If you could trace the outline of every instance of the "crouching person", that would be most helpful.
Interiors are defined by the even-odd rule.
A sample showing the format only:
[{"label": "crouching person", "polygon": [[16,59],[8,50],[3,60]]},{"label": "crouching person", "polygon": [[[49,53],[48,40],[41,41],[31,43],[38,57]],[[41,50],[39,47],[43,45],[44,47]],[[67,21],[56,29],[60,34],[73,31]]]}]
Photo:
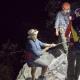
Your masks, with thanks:
[{"label": "crouching person", "polygon": [[[47,44],[47,43],[44,43],[39,40],[39,39],[37,39],[38,33],[39,31],[35,29],[31,29],[28,31],[28,41],[26,45],[27,56],[29,59],[27,61],[28,66],[31,67],[31,75],[32,75],[32,80],[35,80],[35,72],[36,72],[36,67],[42,67],[42,72],[41,72],[41,75],[39,77],[41,80],[46,80],[45,73],[46,73],[48,67],[48,64],[44,62],[44,60],[40,57],[43,56],[43,54],[46,54],[46,52],[49,48],[56,46],[56,44]],[[44,47],[42,48],[42,47]],[[43,49],[43,48],[45,48]]]}]

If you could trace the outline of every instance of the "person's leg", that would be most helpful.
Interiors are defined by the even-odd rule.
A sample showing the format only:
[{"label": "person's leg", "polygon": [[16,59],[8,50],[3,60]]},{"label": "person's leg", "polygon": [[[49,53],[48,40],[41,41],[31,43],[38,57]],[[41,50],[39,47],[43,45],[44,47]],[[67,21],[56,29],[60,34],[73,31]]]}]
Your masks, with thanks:
[{"label": "person's leg", "polygon": [[79,53],[76,55],[76,61],[75,74],[75,80],[78,80],[80,72],[80,50],[76,51]]},{"label": "person's leg", "polygon": [[62,48],[64,52],[64,53],[68,54],[68,48],[67,41],[65,35],[65,30],[62,28],[60,28],[60,36],[59,41],[61,38],[61,42],[64,42],[62,44]]},{"label": "person's leg", "polygon": [[40,80],[46,80],[46,76],[45,75],[47,70],[47,66],[43,66],[45,67],[42,67],[41,75],[39,77]]},{"label": "person's leg", "polygon": [[67,57],[68,61],[68,62],[67,75],[67,80],[74,80],[74,75],[75,63],[75,55],[74,51],[70,49],[70,50]]},{"label": "person's leg", "polygon": [[31,67],[31,70],[32,80],[35,80],[35,77],[36,67]]},{"label": "person's leg", "polygon": [[[48,65],[45,63],[46,62],[40,59],[39,59],[34,62],[39,65],[41,66],[39,67],[42,67],[41,75],[39,77],[40,80],[46,80],[45,74],[47,70]],[[43,66],[44,66],[44,67],[43,68]]]},{"label": "person's leg", "polygon": [[46,72],[48,67],[46,66],[41,68],[43,69],[42,70],[41,75],[44,76],[45,76]]}]

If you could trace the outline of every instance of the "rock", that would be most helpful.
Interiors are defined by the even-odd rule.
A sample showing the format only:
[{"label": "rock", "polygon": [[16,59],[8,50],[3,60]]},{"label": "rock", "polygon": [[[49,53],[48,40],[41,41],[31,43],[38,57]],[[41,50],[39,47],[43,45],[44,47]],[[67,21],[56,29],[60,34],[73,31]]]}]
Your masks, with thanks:
[{"label": "rock", "polygon": [[[49,68],[46,74],[46,76],[47,80],[65,80],[67,69],[67,55],[63,53],[58,57],[57,58],[53,58],[51,64],[50,63]],[[31,73],[30,75],[31,70],[30,66],[29,68],[27,64],[24,64],[22,69],[20,71],[18,76],[16,80],[28,80],[28,78],[31,78]],[[36,74],[36,78],[38,78],[38,77],[41,73],[41,68],[37,68]]]}]

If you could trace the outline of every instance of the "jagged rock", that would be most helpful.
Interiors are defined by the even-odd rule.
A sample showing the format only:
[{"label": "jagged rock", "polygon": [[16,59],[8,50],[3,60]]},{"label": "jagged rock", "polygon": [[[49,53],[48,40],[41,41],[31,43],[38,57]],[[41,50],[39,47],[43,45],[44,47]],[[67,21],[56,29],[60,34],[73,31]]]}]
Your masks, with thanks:
[{"label": "jagged rock", "polygon": [[[65,80],[67,69],[67,55],[63,53],[58,57],[53,59],[46,74],[46,76],[47,80]],[[20,71],[18,76],[16,80],[29,80],[26,78],[30,78],[31,77],[30,70],[31,72],[31,68],[26,65],[28,64],[24,64],[22,69]],[[41,68],[37,68],[36,77],[37,79],[38,77],[39,76],[41,72]]]}]

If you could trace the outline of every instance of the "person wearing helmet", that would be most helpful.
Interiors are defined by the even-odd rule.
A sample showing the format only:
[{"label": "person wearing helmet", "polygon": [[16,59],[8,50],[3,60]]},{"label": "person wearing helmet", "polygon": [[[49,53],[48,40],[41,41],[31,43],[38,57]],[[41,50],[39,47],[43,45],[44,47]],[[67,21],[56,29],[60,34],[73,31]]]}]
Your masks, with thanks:
[{"label": "person wearing helmet", "polygon": [[[26,46],[26,51],[27,51],[32,54],[32,58],[31,56],[29,60],[27,60],[28,65],[32,68],[31,69],[32,80],[35,80],[35,77],[36,67],[42,67],[42,69],[41,76],[39,78],[42,80],[46,80],[45,75],[45,74],[47,70],[48,65],[45,61],[45,58],[44,60],[40,57],[42,57],[44,53],[46,55],[47,54],[46,51],[50,48],[56,46],[56,44],[52,43],[53,44],[44,43],[37,38],[38,34],[39,31],[36,29],[30,29],[28,32],[28,44]],[[43,47],[43,48],[42,49],[42,47]]]},{"label": "person wearing helmet", "polygon": [[[62,10],[58,12],[58,15],[57,13],[55,24],[56,36],[59,36],[59,42],[66,42],[66,40],[65,33],[67,28],[69,24],[70,18],[71,18],[70,13],[71,9],[70,11],[71,7],[70,3],[66,2],[64,2],[62,6]],[[62,47],[62,50],[66,53],[68,53],[68,47],[66,43],[63,43],[61,49]]]},{"label": "person wearing helmet", "polygon": [[79,80],[78,77],[79,79],[80,71],[80,8],[77,8],[74,12],[74,14],[72,18],[72,25],[71,32],[70,43],[72,44],[69,44],[69,51],[67,59],[68,59],[68,63],[67,76],[67,80]]}]

